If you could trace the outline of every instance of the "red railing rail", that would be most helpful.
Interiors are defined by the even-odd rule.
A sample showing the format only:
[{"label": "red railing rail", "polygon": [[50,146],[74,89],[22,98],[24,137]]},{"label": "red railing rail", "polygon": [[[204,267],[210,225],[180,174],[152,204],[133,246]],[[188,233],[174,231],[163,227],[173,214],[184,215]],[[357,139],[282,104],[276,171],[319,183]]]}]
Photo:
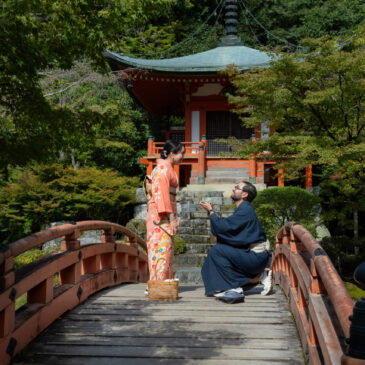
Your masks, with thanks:
[{"label": "red railing rail", "polygon": [[[199,151],[199,147],[203,142],[204,144],[203,140],[198,142],[182,142],[182,143],[185,147],[185,157],[194,157],[198,158]],[[152,144],[151,150],[149,154],[149,157],[153,156],[155,157],[159,157],[164,145],[164,142],[151,142]]]},{"label": "red railing rail", "polygon": [[308,230],[294,222],[290,222],[280,229],[277,235],[275,248],[273,254],[274,283],[279,284],[288,298],[291,310],[294,316],[307,361],[311,364],[340,364],[346,349],[345,339],[349,337],[349,330],[350,324],[349,317],[352,313],[354,304],[330,259]]},{"label": "red railing rail", "polygon": [[[118,224],[101,221],[84,221],[73,224],[67,224],[46,230],[21,239],[1,249],[0,256],[0,354],[1,364],[6,364],[10,362],[13,356],[23,348],[35,337],[63,313],[77,306],[92,294],[106,287],[127,283],[147,282],[148,278],[147,251],[145,241],[133,232]],[[58,237],[65,237],[61,244],[61,250],[48,255],[17,270],[13,270],[14,258],[23,253]],[[81,232],[89,230],[102,230],[101,243],[81,245],[78,239]],[[15,307],[16,299],[27,292],[27,303],[16,311]],[[114,234],[120,234],[126,236],[126,244],[118,244],[115,239]],[[54,278],[58,273],[58,283],[54,286]]]}]

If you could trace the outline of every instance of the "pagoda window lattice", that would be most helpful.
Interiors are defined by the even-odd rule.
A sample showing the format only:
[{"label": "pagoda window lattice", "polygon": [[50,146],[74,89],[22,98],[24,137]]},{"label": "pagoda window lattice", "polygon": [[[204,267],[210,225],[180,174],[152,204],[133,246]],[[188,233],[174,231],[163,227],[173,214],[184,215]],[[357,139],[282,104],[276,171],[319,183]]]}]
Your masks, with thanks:
[{"label": "pagoda window lattice", "polygon": [[185,133],[171,133],[170,135],[170,139],[172,139],[178,142],[185,142]]},{"label": "pagoda window lattice", "polygon": [[210,111],[206,113],[206,126],[207,148],[207,155],[210,156],[218,155],[222,152],[232,152],[231,147],[224,143],[216,142],[215,139],[227,138],[232,136],[236,138],[241,141],[250,138],[254,131],[252,128],[247,128],[242,126],[242,122],[237,115],[228,111]]}]

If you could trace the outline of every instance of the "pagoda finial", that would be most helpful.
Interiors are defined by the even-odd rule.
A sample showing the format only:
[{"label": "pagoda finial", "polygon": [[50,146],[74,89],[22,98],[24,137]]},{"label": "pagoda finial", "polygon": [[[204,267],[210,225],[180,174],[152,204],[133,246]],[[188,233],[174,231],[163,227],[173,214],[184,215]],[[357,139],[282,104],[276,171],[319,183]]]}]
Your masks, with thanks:
[{"label": "pagoda finial", "polygon": [[226,37],[223,38],[218,46],[241,46],[242,44],[241,39],[237,36],[238,32],[237,28],[238,24],[238,4],[237,0],[225,0],[225,27]]}]

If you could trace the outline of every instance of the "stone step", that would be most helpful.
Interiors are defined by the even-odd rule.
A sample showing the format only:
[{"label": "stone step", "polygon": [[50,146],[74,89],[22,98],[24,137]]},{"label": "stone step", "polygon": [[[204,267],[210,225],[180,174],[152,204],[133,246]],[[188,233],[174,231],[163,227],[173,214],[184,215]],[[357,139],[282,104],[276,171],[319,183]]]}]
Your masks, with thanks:
[{"label": "stone step", "polygon": [[187,267],[201,267],[203,264],[207,255],[206,254],[202,254],[194,253],[193,254],[189,253],[185,253],[185,254],[178,255],[174,257],[174,264],[176,268]]},{"label": "stone step", "polygon": [[203,282],[201,276],[201,268],[197,267],[183,267],[185,268],[180,268],[175,271],[175,275],[174,276],[179,279],[179,283],[184,284],[203,284]]},{"label": "stone step", "polygon": [[[208,177],[205,179],[205,183],[210,184],[220,184],[218,183],[225,184],[235,184],[239,182],[244,179],[246,180],[249,178],[241,177],[237,177],[233,176],[231,177]],[[234,186],[230,187],[233,188],[233,187]]]},{"label": "stone step", "polygon": [[[202,235],[184,234],[179,234],[178,236],[182,238],[187,244],[190,243],[198,243],[196,244],[210,243],[211,241],[211,236],[209,235]],[[207,233],[209,232],[207,229]]]},{"label": "stone step", "polygon": [[239,176],[244,176],[248,177],[249,175],[249,174],[248,170],[227,170],[221,169],[223,170],[207,170],[206,173],[206,177],[226,176],[236,176],[241,177]]},{"label": "stone step", "polygon": [[186,245],[186,253],[191,254],[200,253],[207,254],[209,250],[213,245],[214,244],[193,244],[191,243]]}]

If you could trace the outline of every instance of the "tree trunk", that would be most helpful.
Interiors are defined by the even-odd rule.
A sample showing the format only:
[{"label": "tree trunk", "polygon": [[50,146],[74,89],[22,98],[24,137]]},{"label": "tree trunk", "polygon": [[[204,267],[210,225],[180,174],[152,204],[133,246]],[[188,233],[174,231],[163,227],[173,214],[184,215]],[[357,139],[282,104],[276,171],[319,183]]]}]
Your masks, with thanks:
[{"label": "tree trunk", "polygon": [[358,255],[359,253],[358,238],[359,240],[359,232],[358,215],[358,211],[356,208],[353,212],[354,230],[354,251],[355,255]]}]

